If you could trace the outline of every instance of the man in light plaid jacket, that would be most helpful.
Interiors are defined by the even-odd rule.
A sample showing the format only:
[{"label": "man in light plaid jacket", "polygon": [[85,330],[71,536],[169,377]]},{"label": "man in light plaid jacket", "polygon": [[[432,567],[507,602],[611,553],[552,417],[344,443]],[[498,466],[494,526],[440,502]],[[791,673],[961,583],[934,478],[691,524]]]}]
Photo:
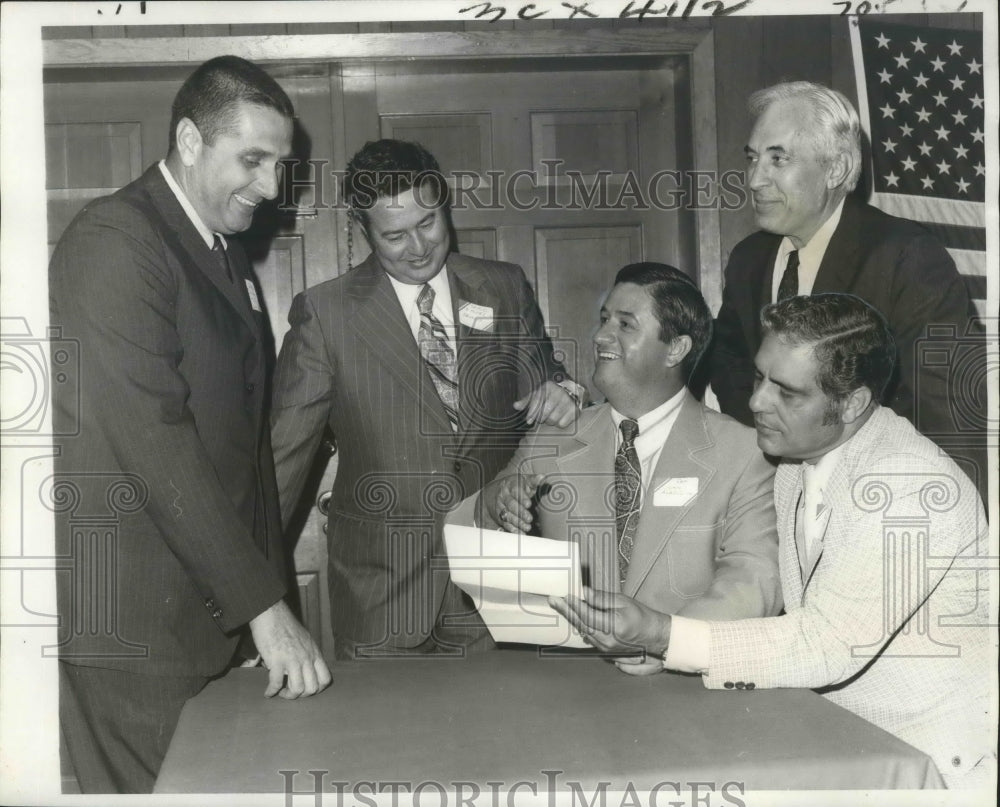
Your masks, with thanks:
[{"label": "man in light plaid jacket", "polygon": [[996,781],[995,715],[990,715],[993,666],[987,583],[988,525],[976,488],[956,464],[904,419],[878,403],[893,368],[896,347],[883,315],[859,298],[844,293],[793,297],[765,307],[761,315],[765,336],[755,359],[755,387],[751,402],[760,449],[782,459],[775,478],[780,574],[786,610],[781,616],[728,622],[700,621],[659,613],[620,594],[586,590],[583,599],[552,602],[596,648],[621,656],[618,668],[637,675],[668,668],[701,673],[707,688],[747,692],[760,688],[809,687],[930,755],[949,787],[981,787]]}]

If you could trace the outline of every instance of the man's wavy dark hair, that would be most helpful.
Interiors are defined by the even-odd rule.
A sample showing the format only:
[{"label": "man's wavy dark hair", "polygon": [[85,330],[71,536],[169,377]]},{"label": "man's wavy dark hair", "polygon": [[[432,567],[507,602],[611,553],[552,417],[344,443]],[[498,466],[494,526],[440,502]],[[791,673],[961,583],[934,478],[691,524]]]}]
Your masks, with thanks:
[{"label": "man's wavy dark hair", "polygon": [[644,287],[652,299],[654,312],[660,324],[659,340],[667,344],[679,336],[688,335],[693,343],[690,350],[680,366],[685,380],[689,379],[711,340],[712,332],[712,315],[698,287],[690,277],[673,266],[652,262],[641,262],[625,266],[616,275],[615,284],[630,283]]},{"label": "man's wavy dark hair", "polygon": [[878,310],[857,296],[841,293],[825,293],[808,296],[796,296],[765,306],[760,313],[763,330],[795,345],[812,344],[819,366],[817,381],[823,392],[834,401],[842,401],[858,388],[867,386],[876,401],[880,401],[892,374],[896,358],[896,343],[885,318]]},{"label": "man's wavy dark hair", "polygon": [[447,206],[449,200],[447,183],[434,156],[418,143],[393,139],[368,141],[349,161],[344,178],[344,197],[352,213],[363,225],[367,225],[367,212],[380,197],[393,197],[414,187],[428,186],[433,192],[432,203],[435,208]]}]

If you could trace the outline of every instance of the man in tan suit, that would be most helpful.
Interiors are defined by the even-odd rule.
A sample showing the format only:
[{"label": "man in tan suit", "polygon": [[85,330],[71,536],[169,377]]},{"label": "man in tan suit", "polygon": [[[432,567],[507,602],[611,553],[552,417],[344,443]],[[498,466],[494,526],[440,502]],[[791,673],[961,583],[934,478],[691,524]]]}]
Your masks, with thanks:
[{"label": "man in tan suit", "polygon": [[541,427],[527,436],[510,462],[480,496],[479,524],[514,531],[536,528],[543,537],[579,542],[585,579],[593,588],[622,592],[659,611],[720,620],[776,614],[782,607],[777,575],[777,542],[772,494],[773,466],[755,445],[753,430],[700,404],[684,386],[711,337],[711,315],[696,285],[678,269],[658,263],[636,263],[622,268],[601,310],[601,324],[594,338],[596,362],[594,381],[608,402],[582,411],[575,431]]},{"label": "man in tan suit", "polygon": [[671,668],[703,674],[706,687],[747,692],[759,688],[818,687],[824,696],[929,754],[950,787],[990,786],[996,767],[995,721],[989,726],[991,680],[995,680],[986,575],[976,569],[977,556],[986,562],[988,527],[975,487],[958,466],[906,420],[877,402],[891,375],[896,348],[884,317],[861,299],[844,293],[793,297],[766,307],[761,316],[765,335],[755,360],[756,382],[751,402],[761,449],[781,458],[774,485],[780,542],[779,563],[786,613],[778,617],[723,622],[671,616],[616,593],[588,591],[583,599],[551,602],[593,645],[607,652],[639,646]]}]

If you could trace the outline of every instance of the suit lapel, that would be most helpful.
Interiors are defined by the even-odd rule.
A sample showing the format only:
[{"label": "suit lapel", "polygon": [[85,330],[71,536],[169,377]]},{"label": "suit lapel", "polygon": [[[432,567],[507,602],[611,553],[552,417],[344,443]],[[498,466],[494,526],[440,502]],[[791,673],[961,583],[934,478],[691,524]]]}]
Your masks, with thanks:
[{"label": "suit lapel", "polygon": [[483,379],[469,368],[469,355],[474,352],[478,354],[496,341],[496,326],[489,332],[471,328],[460,320],[462,303],[471,303],[491,310],[496,317],[499,302],[487,286],[485,273],[470,265],[459,253],[450,253],[447,260],[447,269],[452,301],[453,320],[455,324],[460,405],[459,412],[463,448],[474,437],[474,433],[469,431],[468,407],[460,403],[475,400],[479,392],[473,386]]},{"label": "suit lapel", "polygon": [[423,412],[434,418],[436,427],[443,432],[451,433],[450,422],[426,369],[415,340],[390,281],[373,256],[369,256],[362,264],[352,271],[345,293],[353,302],[351,325],[357,334],[380,359],[382,367],[394,376],[401,385],[409,391]]},{"label": "suit lapel", "polygon": [[[671,539],[677,526],[690,510],[715,474],[715,469],[698,459],[697,455],[714,444],[714,440],[708,434],[700,404],[686,392],[677,418],[665,443],[645,493],[634,545],[625,585],[625,593],[633,596],[648,575],[655,561],[664,550]],[[698,493],[681,506],[656,507],[655,502],[655,491],[669,479],[693,478],[698,480]]]},{"label": "suit lapel", "polygon": [[[555,459],[559,477],[569,481],[576,502],[581,503],[588,517],[588,532],[598,537],[604,534],[602,526],[607,525],[610,530],[610,548],[598,539],[591,545],[581,545],[581,560],[589,569],[591,586],[600,590],[616,591],[618,587],[617,556],[605,550],[612,549],[616,552],[614,497],[614,459],[616,447],[616,438],[610,405],[605,404],[586,411],[580,417],[590,417],[589,421],[582,423],[575,438],[577,447],[559,452]],[[553,531],[553,535],[569,535],[569,522],[564,527]]]},{"label": "suit lapel", "polygon": [[845,200],[840,220],[828,244],[814,282],[812,293],[841,292],[854,288],[854,274],[862,269],[862,262],[856,258],[862,244],[861,221],[861,205],[853,196],[848,196]]},{"label": "suit lapel", "polygon": [[751,347],[751,360],[753,354],[762,341],[762,329],[759,313],[762,307],[771,302],[771,291],[773,283],[774,266],[782,239],[782,236],[772,235],[765,242],[766,246],[762,260],[758,267],[758,274],[756,278],[752,278],[749,284],[750,294],[750,309],[747,321],[751,332],[752,339],[749,343]]},{"label": "suit lapel", "polygon": [[260,338],[260,322],[251,308],[248,299],[245,280],[248,275],[248,266],[241,246],[228,239],[231,264],[236,279],[232,282],[225,275],[212,251],[205,243],[163,177],[158,166],[154,165],[144,174],[144,186],[154,207],[166,226],[165,235],[179,253],[179,257],[200,270],[222,296],[226,298],[256,337]]}]

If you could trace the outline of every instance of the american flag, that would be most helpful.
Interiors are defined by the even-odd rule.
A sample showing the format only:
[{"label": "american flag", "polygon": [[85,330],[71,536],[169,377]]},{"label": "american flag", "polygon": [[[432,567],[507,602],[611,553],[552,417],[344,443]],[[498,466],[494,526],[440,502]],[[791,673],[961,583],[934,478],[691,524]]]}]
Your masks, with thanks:
[{"label": "american flag", "polygon": [[872,154],[873,204],[891,214],[919,221],[933,231],[949,250],[981,315],[985,315],[986,271],[985,189],[986,177],[983,38],[980,32],[881,23],[867,20],[851,27],[861,121],[870,138]]}]

